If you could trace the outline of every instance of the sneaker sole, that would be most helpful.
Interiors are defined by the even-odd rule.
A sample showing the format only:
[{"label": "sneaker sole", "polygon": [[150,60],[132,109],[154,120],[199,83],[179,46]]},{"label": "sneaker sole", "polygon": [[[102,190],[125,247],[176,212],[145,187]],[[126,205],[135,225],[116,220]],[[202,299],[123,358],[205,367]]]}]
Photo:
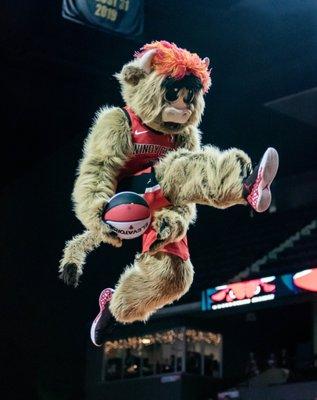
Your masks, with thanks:
[{"label": "sneaker sole", "polygon": [[268,148],[264,154],[260,165],[260,169],[262,168],[263,173],[261,181],[259,187],[259,197],[257,207],[257,212],[262,212],[266,211],[269,207],[271,203],[272,198],[270,188],[270,186],[274,179],[277,173],[279,164],[279,157],[277,151],[273,148]]},{"label": "sneaker sole", "polygon": [[97,344],[95,341],[95,330],[96,326],[99,321],[105,306],[108,303],[109,299],[109,291],[111,291],[113,295],[114,290],[110,288],[106,288],[108,289],[104,289],[100,294],[99,299],[99,309],[100,309],[99,313],[93,322],[91,326],[90,332],[90,336],[91,340],[95,346],[100,347],[103,345],[101,344]]},{"label": "sneaker sole", "polygon": [[260,193],[258,202],[257,207],[257,212],[260,213],[265,212],[269,207],[271,203],[272,198],[270,189],[266,188],[260,191],[262,192]]},{"label": "sneaker sole", "polygon": [[279,157],[277,151],[273,148],[268,148],[263,157],[263,159],[261,163],[261,165],[263,161],[263,176],[261,184],[262,184],[262,188],[264,188],[270,185],[274,179],[277,173],[279,164]]}]

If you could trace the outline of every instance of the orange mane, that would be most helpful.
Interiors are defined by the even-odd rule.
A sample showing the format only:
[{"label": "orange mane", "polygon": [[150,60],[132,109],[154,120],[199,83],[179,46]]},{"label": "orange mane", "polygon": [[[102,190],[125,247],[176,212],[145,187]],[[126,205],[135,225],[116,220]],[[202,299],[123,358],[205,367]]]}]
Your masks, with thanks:
[{"label": "orange mane", "polygon": [[135,53],[135,57],[141,57],[147,50],[155,49],[156,52],[152,60],[152,65],[158,74],[163,74],[167,76],[170,76],[176,79],[181,79],[186,75],[193,74],[202,82],[204,94],[208,91],[211,85],[210,71],[202,59],[195,53],[191,53],[187,50],[178,47],[173,43],[165,41],[156,41],[145,45],[139,50],[141,51]]}]

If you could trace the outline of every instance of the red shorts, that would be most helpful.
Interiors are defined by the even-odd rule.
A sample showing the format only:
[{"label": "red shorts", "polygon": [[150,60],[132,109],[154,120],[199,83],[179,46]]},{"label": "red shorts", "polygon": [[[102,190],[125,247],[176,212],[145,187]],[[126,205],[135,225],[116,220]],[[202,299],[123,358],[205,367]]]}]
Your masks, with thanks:
[{"label": "red shorts", "polygon": [[[122,179],[118,185],[117,192],[126,191],[132,191],[142,195],[149,205],[152,215],[155,211],[172,204],[168,201],[165,197],[155,177],[155,174],[152,167],[150,167],[145,170],[141,171],[135,175]],[[186,261],[189,257],[189,250],[188,248],[187,235],[179,241],[168,244],[159,250],[159,252],[163,252],[175,255]],[[142,253],[148,252],[151,246],[157,238],[157,234],[151,223],[151,225],[142,236]]]},{"label": "red shorts", "polygon": [[[189,257],[189,251],[188,247],[187,236],[186,236],[177,242],[170,243],[159,249],[158,251],[167,253],[172,254],[179,257],[185,262]],[[151,225],[147,230],[142,236],[142,253],[148,252],[150,247],[157,238],[157,233]]]}]

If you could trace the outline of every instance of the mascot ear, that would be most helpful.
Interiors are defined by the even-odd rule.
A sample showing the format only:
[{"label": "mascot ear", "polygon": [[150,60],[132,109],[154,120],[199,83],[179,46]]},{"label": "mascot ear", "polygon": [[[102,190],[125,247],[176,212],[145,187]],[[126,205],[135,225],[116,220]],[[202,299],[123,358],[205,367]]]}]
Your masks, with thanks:
[{"label": "mascot ear", "polygon": [[208,69],[210,63],[210,59],[207,57],[206,56],[203,60],[204,63],[207,69]]},{"label": "mascot ear", "polygon": [[148,74],[151,72],[151,66],[152,60],[156,52],[156,49],[151,49],[143,54],[141,58],[139,60],[140,64],[140,68]]},{"label": "mascot ear", "polygon": [[122,77],[125,82],[133,86],[137,85],[141,79],[145,78],[151,71],[151,64],[154,54],[155,56],[156,50],[152,49],[143,54],[139,59],[137,64],[124,66],[121,72]]}]

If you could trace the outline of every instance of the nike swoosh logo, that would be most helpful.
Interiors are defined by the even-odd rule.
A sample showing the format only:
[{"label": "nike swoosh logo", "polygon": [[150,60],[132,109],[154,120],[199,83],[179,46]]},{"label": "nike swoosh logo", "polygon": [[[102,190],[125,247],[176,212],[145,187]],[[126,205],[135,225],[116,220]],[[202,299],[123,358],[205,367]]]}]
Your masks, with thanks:
[{"label": "nike swoosh logo", "polygon": [[143,133],[147,133],[148,131],[147,130],[143,131],[137,131],[137,129],[134,133],[136,134],[134,135],[139,135]]}]

